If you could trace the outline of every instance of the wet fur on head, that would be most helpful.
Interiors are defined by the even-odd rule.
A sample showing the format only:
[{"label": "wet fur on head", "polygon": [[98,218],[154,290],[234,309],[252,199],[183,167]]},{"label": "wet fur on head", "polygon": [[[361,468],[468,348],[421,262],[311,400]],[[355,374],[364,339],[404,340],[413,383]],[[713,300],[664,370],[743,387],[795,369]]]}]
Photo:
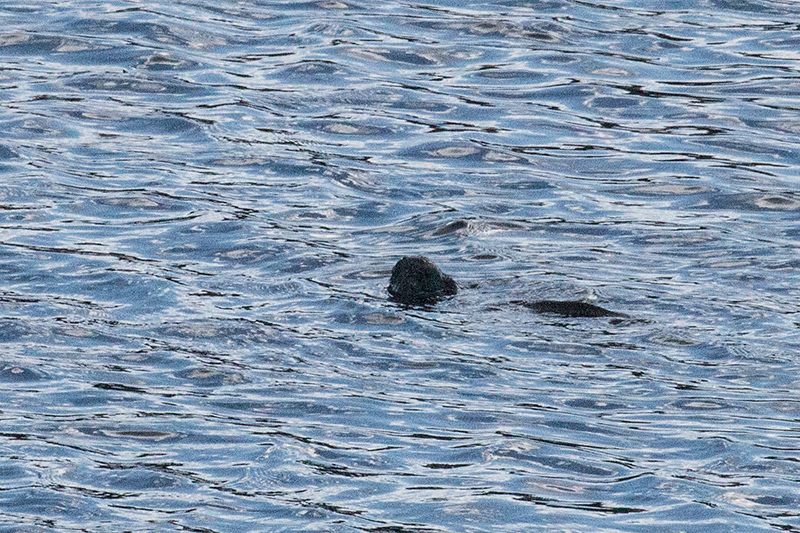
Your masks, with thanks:
[{"label": "wet fur on head", "polygon": [[388,290],[393,300],[410,305],[422,305],[431,304],[449,296],[455,295],[458,291],[455,281],[449,276],[445,274],[431,261],[427,258],[422,256],[406,256],[399,260],[393,268]]}]

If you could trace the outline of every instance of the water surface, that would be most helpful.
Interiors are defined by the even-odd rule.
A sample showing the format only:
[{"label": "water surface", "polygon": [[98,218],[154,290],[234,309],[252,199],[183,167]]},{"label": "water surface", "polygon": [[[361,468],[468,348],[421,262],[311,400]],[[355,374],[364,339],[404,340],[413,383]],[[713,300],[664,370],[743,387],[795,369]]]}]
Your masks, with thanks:
[{"label": "water surface", "polygon": [[[0,3],[0,343],[0,531],[98,531],[553,532],[800,531],[798,263],[800,196],[797,189],[800,122],[800,6],[782,1],[711,2],[434,1],[426,4],[338,2],[207,2],[157,4],[124,2]],[[460,294],[435,306],[410,309],[389,301],[386,287],[393,262],[407,254],[425,254],[459,282]],[[533,312],[510,301],[575,298],[628,314],[630,318],[566,318]]]}]

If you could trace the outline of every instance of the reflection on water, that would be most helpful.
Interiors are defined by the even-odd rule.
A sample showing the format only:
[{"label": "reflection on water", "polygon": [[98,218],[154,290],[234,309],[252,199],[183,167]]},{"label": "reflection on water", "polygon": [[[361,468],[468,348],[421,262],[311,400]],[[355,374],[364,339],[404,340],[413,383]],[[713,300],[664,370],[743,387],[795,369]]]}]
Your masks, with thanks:
[{"label": "reflection on water", "polygon": [[[0,4],[0,132],[0,385],[0,531],[130,529],[242,531],[799,531],[796,438],[800,410],[797,354],[798,141],[796,5],[766,1],[603,5],[560,1],[440,2],[421,5],[338,2],[167,4],[151,8],[112,2],[88,10],[70,5]],[[388,301],[388,275],[399,256],[426,254],[459,283],[459,295],[433,306],[410,308]],[[627,318],[570,318],[534,313],[513,301],[580,300],[625,313]]]}]

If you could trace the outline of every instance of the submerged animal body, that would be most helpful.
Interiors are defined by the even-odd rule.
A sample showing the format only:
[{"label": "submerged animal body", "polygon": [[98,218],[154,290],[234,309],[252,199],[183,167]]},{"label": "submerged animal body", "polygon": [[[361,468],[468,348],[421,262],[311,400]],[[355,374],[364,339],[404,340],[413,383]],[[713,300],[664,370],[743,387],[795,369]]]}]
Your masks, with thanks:
[{"label": "submerged animal body", "polygon": [[561,315],[567,317],[624,317],[624,314],[608,310],[595,305],[580,301],[566,301],[545,300],[536,302],[514,301],[509,303],[520,305],[539,313],[551,313]]},{"label": "submerged animal body", "polygon": [[[401,258],[393,268],[388,291],[394,301],[408,305],[431,305],[458,292],[456,282],[449,276],[445,274],[428,258],[421,256],[414,256]],[[626,315],[605,309],[595,305],[579,301],[542,300],[533,302],[519,301],[512,301],[511,304],[520,305],[539,313],[550,313],[568,317],[625,317]]]}]

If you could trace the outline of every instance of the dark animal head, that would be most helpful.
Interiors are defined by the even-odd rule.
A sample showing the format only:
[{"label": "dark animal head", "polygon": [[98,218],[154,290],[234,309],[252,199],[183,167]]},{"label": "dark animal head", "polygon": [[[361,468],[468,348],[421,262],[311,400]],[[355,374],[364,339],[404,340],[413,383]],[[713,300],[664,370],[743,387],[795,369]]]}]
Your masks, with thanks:
[{"label": "dark animal head", "polygon": [[403,257],[393,268],[388,290],[394,300],[409,305],[423,305],[435,303],[445,297],[455,295],[458,289],[454,280],[449,276],[445,274],[428,258],[420,256]]}]

